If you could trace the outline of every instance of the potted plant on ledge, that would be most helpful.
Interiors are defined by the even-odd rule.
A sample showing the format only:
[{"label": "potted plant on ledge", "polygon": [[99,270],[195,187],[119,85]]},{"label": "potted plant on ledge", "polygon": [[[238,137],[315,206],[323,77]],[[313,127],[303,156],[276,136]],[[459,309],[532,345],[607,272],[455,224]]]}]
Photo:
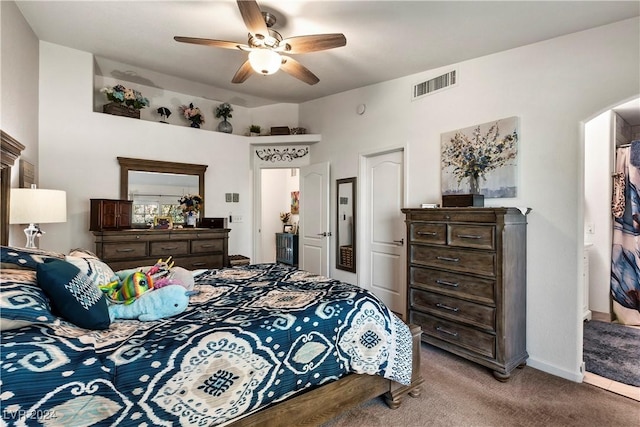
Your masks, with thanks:
[{"label": "potted plant on ledge", "polygon": [[105,87],[99,91],[105,94],[110,103],[103,105],[103,112],[109,114],[140,119],[140,109],[144,108],[150,105],[149,100],[143,96],[140,92],[134,89],[128,89],[119,84],[112,87]]},{"label": "potted plant on ledge", "polygon": [[250,128],[250,136],[260,136],[261,131],[261,127],[258,125],[251,125]]}]

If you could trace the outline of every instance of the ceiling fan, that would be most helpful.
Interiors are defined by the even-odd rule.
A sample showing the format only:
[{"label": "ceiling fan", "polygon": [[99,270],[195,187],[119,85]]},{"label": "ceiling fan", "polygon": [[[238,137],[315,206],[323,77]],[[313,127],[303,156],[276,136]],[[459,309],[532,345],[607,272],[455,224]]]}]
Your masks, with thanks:
[{"label": "ceiling fan", "polygon": [[271,28],[276,23],[276,17],[272,14],[261,11],[256,1],[252,0],[238,0],[237,3],[244,22],[249,32],[247,44],[211,39],[177,36],[173,39],[179,42],[204,45],[229,49],[238,49],[249,52],[248,58],[240,67],[232,79],[232,83],[241,83],[251,76],[253,71],[260,74],[267,75],[273,74],[280,69],[294,77],[310,85],[314,85],[319,82],[319,78],[296,60],[284,54],[299,54],[325,50],[346,46],[346,37],[341,33],[324,34],[300,36],[283,39],[279,33]]}]

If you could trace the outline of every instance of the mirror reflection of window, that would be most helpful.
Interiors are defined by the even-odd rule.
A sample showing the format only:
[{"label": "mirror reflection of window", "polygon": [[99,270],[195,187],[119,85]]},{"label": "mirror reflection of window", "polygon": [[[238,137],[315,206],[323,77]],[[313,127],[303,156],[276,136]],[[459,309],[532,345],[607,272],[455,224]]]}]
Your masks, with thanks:
[{"label": "mirror reflection of window", "polygon": [[199,194],[199,176],[192,175],[138,171],[128,171],[128,199],[133,201],[133,226],[151,227],[156,216],[171,217],[174,224],[184,224],[184,217],[180,209],[178,200],[185,194]]}]

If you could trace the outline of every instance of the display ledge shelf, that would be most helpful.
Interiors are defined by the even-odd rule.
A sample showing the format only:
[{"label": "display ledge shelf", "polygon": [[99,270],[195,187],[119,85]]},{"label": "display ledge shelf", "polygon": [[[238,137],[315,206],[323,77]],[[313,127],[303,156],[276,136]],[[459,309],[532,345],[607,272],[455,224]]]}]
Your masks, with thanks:
[{"label": "display ledge shelf", "polygon": [[278,145],[301,144],[313,144],[321,141],[321,134],[298,134],[296,135],[282,135],[260,136],[251,136],[247,137],[252,145]]},{"label": "display ledge shelf", "polygon": [[[321,134],[306,134],[284,135],[253,136],[238,134],[228,134],[213,130],[203,128],[196,130],[201,131],[215,132],[221,135],[227,135],[246,138],[251,145],[288,145],[313,144],[321,141]],[[107,116],[108,117],[123,117],[123,116],[109,114],[98,111],[94,111],[95,113]],[[169,125],[193,129],[186,125],[183,126],[178,124],[170,123],[166,123],[162,125]],[[142,122],[159,123],[151,120],[140,119],[133,119]],[[124,117],[127,119],[132,119],[129,117]]]}]

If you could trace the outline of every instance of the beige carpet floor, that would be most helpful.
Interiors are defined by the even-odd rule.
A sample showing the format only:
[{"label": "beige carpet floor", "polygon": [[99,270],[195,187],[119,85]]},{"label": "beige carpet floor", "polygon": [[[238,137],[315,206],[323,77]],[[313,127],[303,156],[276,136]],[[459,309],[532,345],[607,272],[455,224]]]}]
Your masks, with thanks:
[{"label": "beige carpet floor", "polygon": [[421,395],[417,398],[406,397],[398,410],[390,410],[380,398],[372,400],[339,416],[322,427],[411,427],[425,426],[470,427],[527,426],[632,427],[640,426],[640,403],[636,401],[585,383],[576,383],[543,372],[527,366],[522,369],[516,369],[508,382],[502,383],[494,379],[490,371],[483,367],[423,343],[422,348],[422,374],[425,381]]}]

